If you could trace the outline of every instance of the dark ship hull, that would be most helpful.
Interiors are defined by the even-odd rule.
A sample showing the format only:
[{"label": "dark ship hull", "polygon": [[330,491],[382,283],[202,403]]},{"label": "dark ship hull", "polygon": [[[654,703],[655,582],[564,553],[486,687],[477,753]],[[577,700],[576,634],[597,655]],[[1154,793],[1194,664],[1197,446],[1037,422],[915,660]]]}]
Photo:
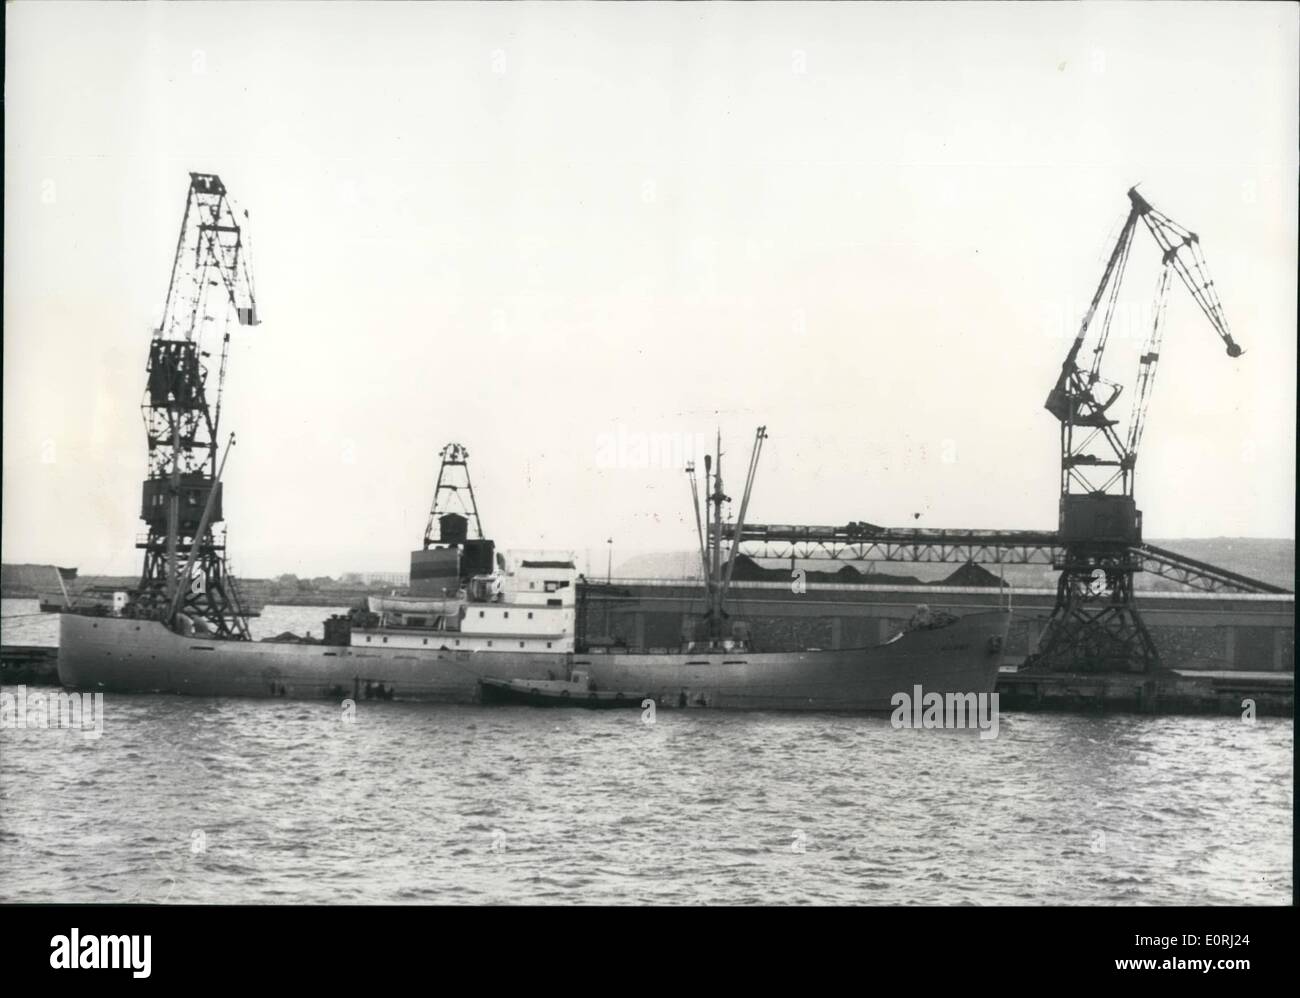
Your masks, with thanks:
[{"label": "dark ship hull", "polygon": [[564,705],[560,696],[529,697],[526,680],[544,690],[576,669],[585,671],[599,695],[590,706],[628,707],[648,696],[659,706],[734,709],[889,711],[893,696],[920,688],[926,693],[980,694],[993,692],[1011,613],[970,614],[941,629],[909,631],[885,645],[834,651],[649,654],[591,654],[341,646],[217,640],[176,634],[157,622],[66,614],[60,618],[59,679],[66,688],[114,692],[325,699],[388,699],[450,703],[515,702]]},{"label": "dark ship hull", "polygon": [[598,689],[644,693],[662,707],[703,707],[740,710],[770,709],[779,710],[890,711],[895,694],[912,694],[917,685],[926,693],[982,694],[994,692],[1010,620],[1010,611],[968,615],[941,629],[908,631],[888,643],[856,649],[791,652],[726,652],[663,654],[622,654],[574,655],[574,668],[585,670]]}]

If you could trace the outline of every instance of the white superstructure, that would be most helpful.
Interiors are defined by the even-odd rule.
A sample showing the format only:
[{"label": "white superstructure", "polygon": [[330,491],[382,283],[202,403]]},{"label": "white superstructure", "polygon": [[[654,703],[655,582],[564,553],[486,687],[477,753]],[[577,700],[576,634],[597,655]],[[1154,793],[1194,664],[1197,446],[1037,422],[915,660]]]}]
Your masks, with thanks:
[{"label": "white superstructure", "polygon": [[562,654],[574,651],[576,570],[571,555],[557,556],[528,556],[513,562],[504,558],[492,574],[471,577],[468,588],[442,599],[416,596],[395,596],[370,599],[370,610],[379,617],[377,626],[352,630],[352,646],[377,645],[469,651],[518,651]]}]

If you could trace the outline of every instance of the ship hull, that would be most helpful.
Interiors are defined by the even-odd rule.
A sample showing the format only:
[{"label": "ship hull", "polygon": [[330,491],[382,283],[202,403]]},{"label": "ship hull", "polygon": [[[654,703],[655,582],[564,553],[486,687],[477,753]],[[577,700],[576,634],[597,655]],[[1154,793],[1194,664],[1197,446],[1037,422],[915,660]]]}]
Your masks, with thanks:
[{"label": "ship hull", "polygon": [[486,676],[545,680],[564,677],[570,660],[565,653],[471,651],[373,646],[351,647],[316,644],[216,640],[179,635],[152,621],[64,614],[60,617],[59,680],[66,688],[126,693],[167,693],[206,696],[284,697],[298,699],[388,699],[460,703],[479,703],[479,680]]},{"label": "ship hull", "polygon": [[887,712],[898,693],[980,694],[993,692],[1011,615],[1005,612],[970,615],[943,629],[914,631],[893,642],[865,648],[830,651],[694,654],[587,654],[472,651],[221,641],[179,635],[152,621],[64,614],[60,619],[59,679],[66,688],[109,692],[336,699],[385,699],[481,704],[485,680],[554,680],[564,678],[570,667],[585,670],[599,690],[653,698],[660,707]]},{"label": "ship hull", "polygon": [[1010,620],[1010,612],[971,614],[942,629],[912,631],[893,642],[864,648],[827,651],[697,654],[575,654],[574,669],[584,669],[600,690],[634,691],[654,699],[660,707],[878,712],[894,710],[896,694],[914,696],[917,686],[925,693],[980,694],[994,692]]}]

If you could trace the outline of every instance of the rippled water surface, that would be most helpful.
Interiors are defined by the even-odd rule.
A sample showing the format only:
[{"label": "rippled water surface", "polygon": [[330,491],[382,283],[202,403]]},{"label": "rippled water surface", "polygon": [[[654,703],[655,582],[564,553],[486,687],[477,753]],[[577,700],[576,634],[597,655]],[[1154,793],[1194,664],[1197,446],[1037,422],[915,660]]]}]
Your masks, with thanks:
[{"label": "rippled water surface", "polygon": [[[975,732],[894,731],[884,717],[664,710],[648,725],[639,712],[360,703],[350,724],[337,704],[146,696],[109,696],[102,738],[54,730],[0,730],[0,901],[720,903],[940,903],[1211,904],[1292,902],[1292,721],[1003,713],[997,739],[980,740]],[[259,633],[318,626],[328,610],[267,608]],[[29,637],[16,617],[5,625],[5,643],[46,643]]]}]

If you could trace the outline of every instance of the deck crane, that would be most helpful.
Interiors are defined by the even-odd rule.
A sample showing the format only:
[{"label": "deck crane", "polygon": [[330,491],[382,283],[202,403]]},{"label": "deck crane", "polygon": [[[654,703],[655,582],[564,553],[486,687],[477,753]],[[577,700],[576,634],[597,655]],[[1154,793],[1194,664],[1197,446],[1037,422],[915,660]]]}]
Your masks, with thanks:
[{"label": "deck crane", "polygon": [[[468,526],[471,519],[476,539],[482,540],[484,536],[468,468],[468,450],[459,443],[448,443],[438,452],[441,462],[422,545],[425,550],[440,543],[462,543],[468,535]],[[455,508],[450,504],[455,500]]]},{"label": "deck crane", "polygon": [[441,462],[421,548],[410,553],[410,593],[416,595],[447,595],[467,586],[472,577],[492,575],[495,567],[504,568],[504,560],[496,554],[494,542],[485,537],[469,473],[467,448],[455,442],[446,444],[439,452]]},{"label": "deck crane", "polygon": [[[1135,504],[1134,473],[1161,350],[1167,292],[1176,273],[1222,340],[1230,358],[1244,353],[1231,334],[1196,234],[1159,212],[1134,188],[1128,191],[1130,208],[1096,290],[1044,407],[1061,422],[1060,535],[1062,557],[1055,605],[1030,666],[1066,671],[1153,671],[1159,668],[1159,655],[1133,601],[1133,574],[1141,569],[1141,514]],[[1162,253],[1152,324],[1140,355],[1127,434],[1122,434],[1110,412],[1122,388],[1102,378],[1101,367],[1127,262],[1139,221],[1145,225]]]}]

